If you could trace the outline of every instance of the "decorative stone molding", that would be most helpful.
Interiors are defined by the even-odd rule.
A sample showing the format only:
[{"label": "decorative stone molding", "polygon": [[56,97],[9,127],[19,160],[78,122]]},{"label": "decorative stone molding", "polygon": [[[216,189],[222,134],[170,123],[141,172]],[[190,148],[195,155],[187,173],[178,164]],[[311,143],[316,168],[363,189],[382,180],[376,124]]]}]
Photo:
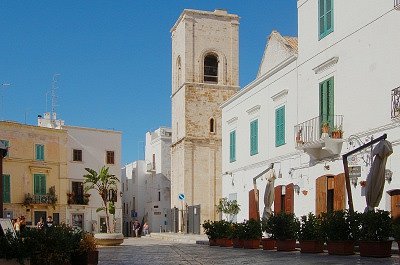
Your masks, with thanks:
[{"label": "decorative stone molding", "polygon": [[259,111],[261,107],[261,105],[257,105],[245,111],[249,114],[247,115],[251,115]]},{"label": "decorative stone molding", "polygon": [[338,62],[339,58],[340,57],[333,57],[312,69],[315,73],[316,74],[318,74],[333,66]]},{"label": "decorative stone molding", "polygon": [[227,121],[227,124],[229,125],[237,121],[238,119],[238,117],[234,117],[230,119]]},{"label": "decorative stone molding", "polygon": [[288,89],[283,89],[283,90],[277,93],[272,96],[271,97],[273,101],[276,101],[284,97],[286,97],[286,96],[288,93]]}]

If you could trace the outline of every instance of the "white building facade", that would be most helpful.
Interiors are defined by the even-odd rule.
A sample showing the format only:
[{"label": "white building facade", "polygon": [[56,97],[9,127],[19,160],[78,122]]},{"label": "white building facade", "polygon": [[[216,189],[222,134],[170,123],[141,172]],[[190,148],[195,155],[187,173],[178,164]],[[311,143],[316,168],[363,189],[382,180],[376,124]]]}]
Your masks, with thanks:
[{"label": "white building facade", "polygon": [[[86,231],[97,233],[100,232],[106,232],[104,211],[96,212],[98,208],[102,207],[102,199],[96,190],[85,191],[83,176],[88,173],[84,168],[90,168],[98,172],[104,166],[109,167],[109,173],[115,175],[120,181],[121,141],[122,132],[116,131],[70,126],[66,126],[63,121],[57,120],[55,113],[51,114],[47,113],[43,117],[39,116],[38,121],[39,126],[66,130],[68,135],[67,142],[67,176],[66,185],[68,206],[66,212],[66,224],[80,228]],[[115,230],[117,233],[121,233],[122,221],[121,196],[119,195],[121,190],[120,183],[118,183],[117,198],[115,205],[115,219],[116,217]]]},{"label": "white building facade", "polygon": [[[397,215],[394,195],[400,186],[399,148],[400,134],[398,118],[400,76],[398,72],[400,65],[400,50],[395,48],[400,40],[400,12],[394,9],[393,1],[374,2],[370,1],[320,1],[298,0],[298,38],[284,37],[274,31],[270,35],[256,79],[222,105],[222,163],[223,197],[237,199],[242,209],[238,216],[237,221],[250,218],[249,203],[252,199],[249,193],[253,188],[253,178],[273,163],[277,178],[275,182],[275,199],[272,209],[276,212],[282,211],[293,212],[298,216],[311,212],[317,213],[348,208],[342,155],[386,133],[393,147],[393,154],[388,158],[386,180],[383,197],[379,205],[380,209],[388,210]],[[351,175],[351,188],[355,211],[363,211],[365,206],[364,188],[359,184],[367,177],[371,164],[371,147],[350,157]],[[265,179],[261,178],[256,181],[259,191],[260,211],[262,215]],[[343,137],[335,138],[335,129],[344,131]],[[322,134],[322,123],[329,125],[329,132]]]},{"label": "white building facade", "polygon": [[146,132],[145,159],[149,175],[146,184],[146,203],[145,210],[150,232],[166,231],[170,225],[168,217],[171,207],[171,146],[172,132],[170,128],[162,127],[152,132]]}]

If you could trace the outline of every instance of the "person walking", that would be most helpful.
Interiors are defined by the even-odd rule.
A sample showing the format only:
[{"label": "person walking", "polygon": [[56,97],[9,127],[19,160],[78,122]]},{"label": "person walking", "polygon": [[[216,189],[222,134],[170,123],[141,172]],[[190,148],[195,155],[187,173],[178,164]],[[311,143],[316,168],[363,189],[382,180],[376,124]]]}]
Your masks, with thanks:
[{"label": "person walking", "polygon": [[143,226],[143,235],[145,235],[145,236],[149,234],[149,226],[146,221]]},{"label": "person walking", "polygon": [[139,224],[138,220],[135,220],[133,224],[133,228],[135,235],[135,237],[139,237],[140,223]]}]

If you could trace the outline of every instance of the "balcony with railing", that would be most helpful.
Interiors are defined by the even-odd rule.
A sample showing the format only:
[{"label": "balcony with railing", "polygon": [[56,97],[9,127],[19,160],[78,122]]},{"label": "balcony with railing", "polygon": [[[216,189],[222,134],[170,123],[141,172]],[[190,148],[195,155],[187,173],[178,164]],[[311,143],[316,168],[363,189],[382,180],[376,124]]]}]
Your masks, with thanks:
[{"label": "balcony with railing", "polygon": [[315,160],[331,157],[340,154],[343,141],[343,115],[334,115],[327,117],[318,116],[299,124],[294,127],[296,147],[297,150],[302,150],[310,155]]},{"label": "balcony with railing", "polygon": [[394,0],[394,9],[400,10],[400,0]]},{"label": "balcony with railing", "polygon": [[400,117],[400,87],[393,89],[391,93],[391,118],[394,119],[399,119]]},{"label": "balcony with railing", "polygon": [[67,193],[67,203],[70,205],[88,205],[89,201],[90,194],[84,193],[86,194],[74,194],[73,192],[71,193]]},{"label": "balcony with railing", "polygon": [[31,194],[29,193],[25,195],[25,198],[23,203],[26,207],[27,206],[35,204],[54,205],[57,201],[57,196],[53,194],[43,194],[45,195],[39,194]]}]

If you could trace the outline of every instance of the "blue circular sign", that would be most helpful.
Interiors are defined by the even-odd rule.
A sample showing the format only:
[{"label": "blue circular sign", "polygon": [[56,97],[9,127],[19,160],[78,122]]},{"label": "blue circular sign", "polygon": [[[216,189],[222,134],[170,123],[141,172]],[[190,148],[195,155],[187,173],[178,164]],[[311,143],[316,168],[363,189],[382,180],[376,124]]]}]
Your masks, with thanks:
[{"label": "blue circular sign", "polygon": [[182,193],[181,192],[178,196],[178,199],[182,201],[185,199],[185,195]]}]

